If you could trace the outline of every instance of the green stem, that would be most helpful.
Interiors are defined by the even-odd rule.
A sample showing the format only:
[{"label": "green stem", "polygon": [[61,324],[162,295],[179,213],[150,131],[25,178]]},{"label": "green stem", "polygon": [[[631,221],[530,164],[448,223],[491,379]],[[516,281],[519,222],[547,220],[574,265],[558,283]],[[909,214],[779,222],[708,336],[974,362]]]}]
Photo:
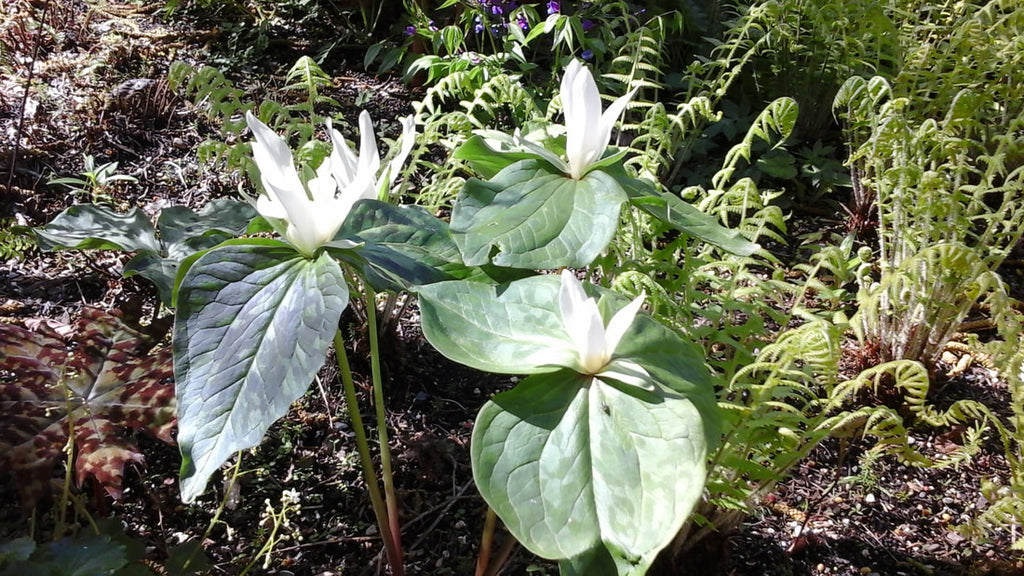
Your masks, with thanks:
[{"label": "green stem", "polygon": [[487,574],[494,534],[497,521],[497,517],[492,508],[488,507],[486,514],[484,527],[481,538],[480,549],[478,555],[475,576],[484,576]]},{"label": "green stem", "polygon": [[389,563],[397,576],[405,573],[401,566],[399,550],[392,535],[387,509],[379,487],[379,481],[373,466],[365,429],[359,409],[355,388],[340,328],[334,336],[335,352],[339,372],[341,376],[350,418],[352,422],[361,465],[370,496],[372,506],[385,548]]},{"label": "green stem", "polygon": [[198,541],[196,546],[192,546],[182,566],[182,573],[192,573],[187,571],[194,561],[197,555],[202,549],[202,542],[206,541],[212,533],[222,514],[226,508],[232,492],[241,474],[241,467],[243,452],[239,451],[237,455],[236,461],[229,474],[224,475],[230,478],[224,491],[224,496],[209,523],[202,537]]},{"label": "green stem", "polygon": [[382,472],[390,532],[395,547],[399,555],[395,557],[399,564],[391,564],[395,576],[404,576],[404,569],[400,561],[402,551],[400,517],[398,503],[393,478],[383,389],[380,364],[380,353],[376,314],[376,294],[370,285],[364,282],[371,356],[371,368],[378,437],[380,446]]}]

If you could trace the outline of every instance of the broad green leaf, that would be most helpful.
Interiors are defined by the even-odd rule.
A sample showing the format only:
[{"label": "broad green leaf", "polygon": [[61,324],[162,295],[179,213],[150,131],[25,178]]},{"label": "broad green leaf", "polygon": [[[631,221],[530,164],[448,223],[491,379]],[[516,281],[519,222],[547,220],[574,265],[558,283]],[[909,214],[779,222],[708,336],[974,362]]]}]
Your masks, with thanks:
[{"label": "broad green leaf", "polygon": [[540,276],[525,279],[501,286],[479,283],[452,281],[423,286],[418,291],[422,330],[429,342],[444,355],[455,361],[480,370],[500,373],[525,374],[553,371],[556,367],[537,365],[530,358],[538,358],[567,340],[567,335],[556,312],[559,286],[557,278]]},{"label": "broad green leaf", "polygon": [[27,560],[36,549],[36,545],[33,539],[29,537],[22,537],[0,543],[0,565],[4,565]]},{"label": "broad green leaf", "polygon": [[167,560],[164,567],[168,576],[191,576],[198,573],[208,573],[212,567],[201,542],[197,540],[190,540],[170,548]]},{"label": "broad green leaf", "polygon": [[[475,482],[484,498],[519,541],[538,556],[568,560],[603,545],[619,567],[618,574],[642,573],[681,528],[701,496],[706,476],[706,419],[714,417],[714,413],[701,413],[691,399],[661,386],[652,394],[564,370],[529,377],[512,390],[497,396],[482,408],[475,425],[471,451]],[[710,385],[703,394],[712,394]]]},{"label": "broad green leaf", "polygon": [[496,397],[482,408],[475,423],[471,447],[474,479],[480,493],[514,536],[533,553],[546,558],[569,558],[588,550],[600,541],[600,526],[592,489],[593,468],[589,446],[589,405],[586,378],[568,370],[529,377],[512,390]]},{"label": "broad green leaf", "polygon": [[[667,545],[691,512],[704,489],[706,452],[719,433],[713,379],[698,348],[644,314],[636,317],[615,352],[615,357],[641,365],[653,379],[653,391],[536,362],[539,358],[551,362],[550,350],[564,349],[570,338],[561,325],[558,298],[560,279],[550,275],[523,279],[503,287],[450,281],[423,287],[419,291],[423,330],[430,343],[449,358],[477,368],[498,372],[533,374],[511,391],[498,395],[481,410],[474,431],[472,450],[474,476],[479,490],[516,538],[537,555],[585,566],[608,565],[600,557],[605,551],[620,573],[642,573],[660,549]],[[588,293],[599,295],[603,316],[610,317],[626,300],[607,290],[588,285]]]},{"label": "broad green leaf", "polygon": [[624,172],[616,171],[613,175],[629,196],[630,203],[682,232],[733,254],[741,256],[751,256],[761,249],[759,245],[746,240],[738,231],[724,227],[714,218],[672,194],[658,192],[648,182],[628,176]]},{"label": "broad green leaf", "polygon": [[[110,537],[105,535],[90,535],[73,539],[65,538],[47,545],[39,550],[32,560],[46,567],[44,574],[55,574],[63,576],[101,576],[112,575],[129,563],[125,556],[125,549],[121,544],[111,541]],[[26,574],[38,572],[25,571]]]},{"label": "broad green leaf", "polygon": [[157,222],[157,227],[164,254],[176,263],[193,253],[211,248],[228,239],[244,233],[256,213],[249,203],[226,198],[218,198],[208,203],[197,213],[184,206],[172,206],[162,210]]},{"label": "broad green leaf", "polygon": [[[355,249],[331,252],[357,266],[366,280],[377,290],[404,290],[414,286],[469,276],[470,271],[462,263],[461,255],[451,236],[446,223],[416,206],[398,206],[374,200],[363,200],[355,205],[336,237],[359,244]],[[354,252],[358,258],[349,257]]]},{"label": "broad green leaf", "polygon": [[157,288],[165,305],[171,305],[173,298],[174,280],[177,274],[180,263],[169,258],[163,258],[158,253],[150,251],[141,251],[125,264],[123,274],[126,278],[136,275],[142,276],[154,284]]},{"label": "broad green leaf", "polygon": [[618,570],[615,559],[611,555],[606,546],[599,544],[593,548],[571,558],[559,561],[559,570],[560,576],[591,576],[607,574],[617,574]]},{"label": "broad green leaf", "polygon": [[70,206],[45,226],[34,230],[40,247],[44,250],[51,250],[63,248],[80,249],[108,249],[132,251],[146,251],[159,252],[160,245],[153,227],[146,215],[135,207],[126,214],[118,213],[101,206],[90,204]]},{"label": "broad green leaf", "polygon": [[486,179],[492,178],[505,168],[520,160],[536,158],[536,154],[526,151],[497,151],[487,144],[484,138],[479,135],[473,135],[453,153],[454,158],[468,161],[476,173]]},{"label": "broad green leaf", "polygon": [[267,241],[256,244],[228,244],[207,252],[188,269],[180,283],[174,335],[175,372],[179,405],[179,443],[182,454],[182,499],[189,503],[205,489],[208,478],[235,452],[257,445],[271,424],[285,414],[292,402],[303,394],[322,364],[349,296],[339,264],[325,252],[315,259],[306,259],[281,242]]},{"label": "broad green leaf", "polygon": [[528,137],[512,136],[502,132],[493,130],[479,130],[454,152],[454,158],[467,160],[475,171],[485,179],[490,179],[512,164],[521,160],[532,159],[544,161],[553,168],[563,172],[567,170],[567,165],[560,155],[564,153],[564,145],[559,151],[553,151],[530,139],[536,137],[543,139],[549,146],[554,141],[549,133],[550,125],[535,126],[533,134]]},{"label": "broad green leaf", "polygon": [[522,160],[506,168],[488,182],[473,179],[467,182],[458,197],[452,213],[451,230],[467,265],[481,265],[491,261],[498,266],[532,269],[587,266],[607,245],[616,231],[619,221],[619,209],[628,197],[615,179],[602,171],[594,171],[577,181],[551,169],[548,164],[537,160]]}]

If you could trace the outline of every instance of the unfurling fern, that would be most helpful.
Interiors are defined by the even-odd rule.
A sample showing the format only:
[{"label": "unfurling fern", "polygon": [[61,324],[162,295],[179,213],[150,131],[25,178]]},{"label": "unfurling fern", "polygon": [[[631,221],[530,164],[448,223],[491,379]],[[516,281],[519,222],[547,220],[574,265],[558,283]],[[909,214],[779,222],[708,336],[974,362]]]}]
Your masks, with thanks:
[{"label": "unfurling fern", "polygon": [[478,129],[492,128],[496,125],[503,125],[513,127],[520,127],[539,113],[532,94],[524,88],[518,79],[506,74],[499,74],[490,78],[474,91],[471,99],[461,100],[460,105],[465,111],[467,119]]},{"label": "unfurling fern", "polygon": [[788,97],[778,99],[770,103],[756,118],[741,142],[733,146],[726,155],[722,167],[712,180],[712,186],[716,189],[724,188],[730,181],[737,169],[743,167],[739,161],[743,160],[747,166],[751,163],[752,151],[756,141],[761,141],[769,145],[770,149],[774,149],[780,146],[790,135],[795,126],[799,111],[795,101]]},{"label": "unfurling fern", "polygon": [[[902,359],[919,360],[931,369],[935,367],[944,348],[972,308],[991,293],[1005,294],[1005,287],[1000,277],[989,270],[976,251],[960,244],[944,243],[929,247],[906,259],[895,269],[885,270],[879,282],[865,281],[858,295],[859,310],[854,320],[861,342],[877,343],[882,361]],[[994,301],[1006,304],[1006,299],[997,297]]]}]

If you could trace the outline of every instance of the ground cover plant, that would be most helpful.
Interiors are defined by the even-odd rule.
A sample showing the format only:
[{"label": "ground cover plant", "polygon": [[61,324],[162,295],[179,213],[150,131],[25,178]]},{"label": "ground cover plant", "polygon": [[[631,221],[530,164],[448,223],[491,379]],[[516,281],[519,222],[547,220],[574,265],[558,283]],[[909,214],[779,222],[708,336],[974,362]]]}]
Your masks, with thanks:
[{"label": "ground cover plant", "polygon": [[15,138],[5,157],[0,429],[8,484],[0,552],[1,573],[560,574],[1011,574],[1021,571],[1023,354],[1021,347],[1020,45],[1024,11],[1008,0],[921,6],[914,2],[809,3],[805,2],[403,2],[399,11],[368,2],[175,3],[140,6],[6,2],[0,33],[0,120]]}]

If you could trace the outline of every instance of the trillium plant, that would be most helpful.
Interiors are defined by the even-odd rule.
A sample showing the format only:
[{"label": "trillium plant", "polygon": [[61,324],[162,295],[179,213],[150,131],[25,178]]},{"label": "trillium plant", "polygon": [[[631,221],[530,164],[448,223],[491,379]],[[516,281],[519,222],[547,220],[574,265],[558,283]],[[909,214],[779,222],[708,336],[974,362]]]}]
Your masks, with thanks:
[{"label": "trillium plant", "polygon": [[716,435],[714,384],[698,348],[639,311],[642,296],[623,306],[621,297],[606,290],[581,285],[570,272],[560,275],[541,275],[498,286],[465,282],[443,282],[419,288],[423,333],[436,348],[451,359],[485,371],[529,375],[510,390],[493,397],[480,411],[472,434],[471,454],[474,478],[480,493],[518,541],[539,556],[559,560],[562,574],[643,574],[688,518],[704,490],[706,454]]},{"label": "trillium plant", "polygon": [[[451,231],[468,265],[479,265],[490,261],[499,266],[530,269],[587,266],[606,248],[618,230],[621,208],[627,202],[686,233],[735,254],[752,255],[758,248],[734,231],[721,227],[715,220],[672,194],[659,193],[649,181],[629,176],[623,164],[625,153],[608,146],[615,120],[626,110],[635,90],[619,97],[605,110],[595,81],[589,70],[576,59],[568,64],[559,89],[565,125],[536,130],[541,135],[536,142],[531,135],[507,134],[487,130],[479,131],[456,152],[456,156],[468,161],[486,180],[470,179],[457,198],[451,217]],[[551,133],[562,133],[557,139],[546,136]]]},{"label": "trillium plant", "polygon": [[[457,268],[458,253],[443,223],[416,207],[397,207],[382,201],[411,146],[414,137],[412,119],[405,119],[402,148],[382,173],[370,116],[360,114],[361,144],[358,156],[328,122],[326,129],[334,149],[304,181],[287,144],[251,112],[245,118],[255,137],[253,151],[264,193],[256,201],[257,212],[284,239],[248,238],[227,241],[187,262],[177,281],[174,343],[180,449],[183,455],[181,492],[183,500],[190,502],[203,492],[210,476],[234,453],[258,445],[266,431],[311,384],[333,342],[371,498],[393,573],[401,574],[401,548],[384,417],[376,325],[376,290],[404,290],[411,286],[456,277],[444,271]],[[348,304],[351,288],[345,277],[353,278],[366,300],[385,497],[381,495],[355,396],[355,389],[339,328],[340,316]]]},{"label": "trillium plant", "polygon": [[[412,118],[402,119],[402,136],[388,163],[381,160],[369,114],[359,115],[358,153],[327,120],[330,153],[314,166],[297,164],[290,145],[254,113],[246,114],[261,191],[249,205],[234,200],[213,202],[201,212],[174,210],[153,229],[142,214],[119,215],[95,209],[76,209],[37,234],[55,247],[116,247],[137,252],[138,271],[157,282],[165,302],[176,310],[173,341],[183,501],[196,501],[214,474],[235,454],[259,444],[269,427],[308,389],[333,346],[363,471],[392,575],[404,574],[398,509],[392,477],[376,318],[377,293],[405,291],[418,294],[424,335],[444,356],[484,371],[525,376],[516,386],[495,396],[479,411],[470,446],[474,478],[491,511],[525,547],[543,557],[557,560],[563,574],[612,575],[643,574],[691,514],[704,489],[706,456],[718,433],[713,378],[696,346],[642,312],[644,294],[630,299],[579,279],[616,234],[623,208],[642,210],[693,236],[736,254],[751,254],[759,248],[677,198],[627,173],[622,152],[608,145],[616,119],[627,110],[634,91],[618,97],[605,109],[593,75],[577,60],[565,69],[560,97],[565,124],[545,126],[541,136],[483,131],[470,138],[455,154],[468,160],[479,177],[468,180],[453,204],[450,225],[415,206],[395,206],[386,200],[416,137]],[[380,471],[374,465],[339,324],[352,294],[365,299]],[[487,574],[487,554],[483,549],[477,574]]]}]

